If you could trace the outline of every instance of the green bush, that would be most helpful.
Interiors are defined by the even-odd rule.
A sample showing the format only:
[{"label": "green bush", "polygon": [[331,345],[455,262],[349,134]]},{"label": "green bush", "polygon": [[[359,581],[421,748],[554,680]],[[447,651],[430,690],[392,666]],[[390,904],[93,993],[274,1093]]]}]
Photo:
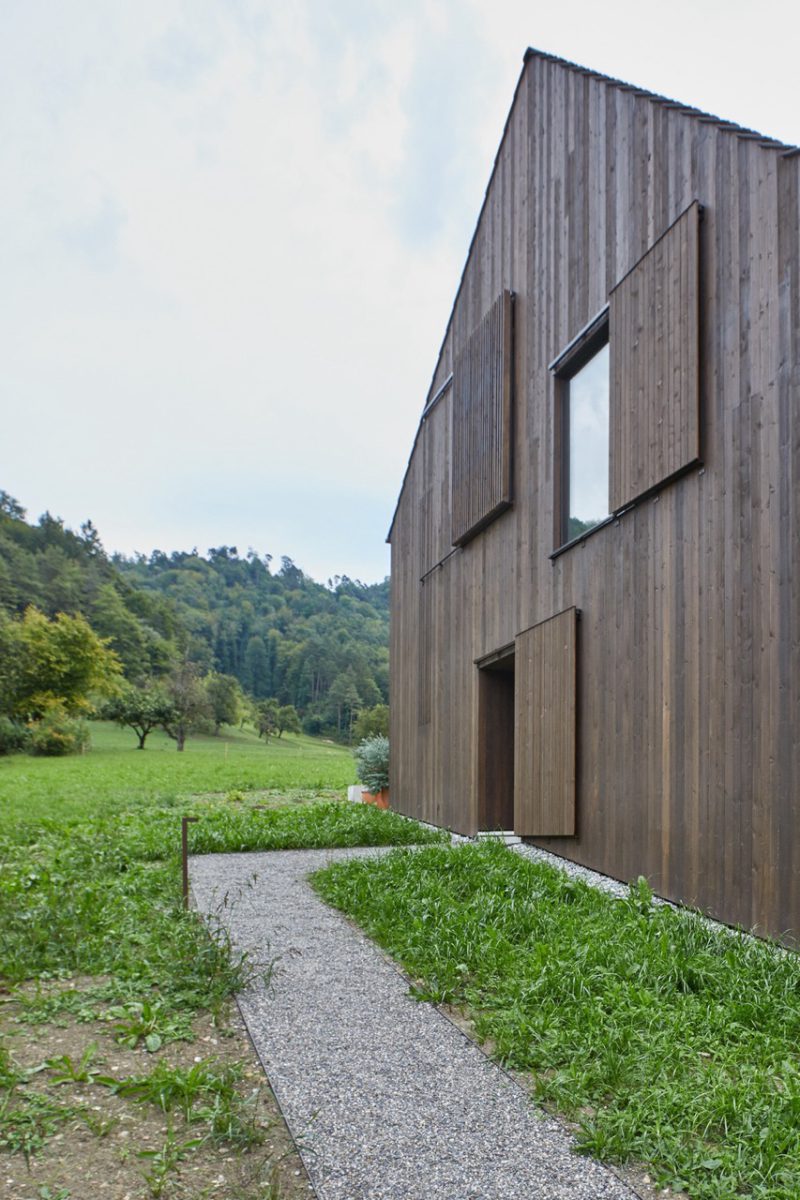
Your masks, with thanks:
[{"label": "green bush", "polygon": [[378,704],[372,707],[362,710],[356,719],[353,729],[354,740],[360,743],[364,739],[378,735],[389,736],[389,706],[384,704]]},{"label": "green bush", "polygon": [[370,792],[375,793],[389,787],[389,742],[387,737],[379,734],[363,740],[355,750],[356,770],[358,779]]},{"label": "green bush", "polygon": [[53,706],[42,719],[30,727],[30,753],[39,756],[61,756],[82,752],[89,745],[89,730],[86,721],[69,717],[62,706]]},{"label": "green bush", "polygon": [[5,755],[25,749],[29,739],[29,732],[25,725],[6,716],[0,716],[0,755]]},{"label": "green bush", "polygon": [[302,724],[303,731],[308,735],[314,737],[321,736],[324,726],[324,722],[321,716],[316,712],[310,712],[304,718]]}]

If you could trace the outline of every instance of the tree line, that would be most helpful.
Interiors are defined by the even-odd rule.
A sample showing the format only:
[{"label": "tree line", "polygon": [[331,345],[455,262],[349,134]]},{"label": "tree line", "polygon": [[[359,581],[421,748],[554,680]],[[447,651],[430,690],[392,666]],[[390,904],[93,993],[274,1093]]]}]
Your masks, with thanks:
[{"label": "tree line", "polygon": [[[107,555],[94,525],[88,520],[76,534],[48,512],[31,524],[19,502],[0,490],[0,639],[21,638],[27,621],[59,629],[67,619],[79,620],[97,641],[91,652],[106,654],[104,684],[104,713],[130,725],[166,728],[181,747],[190,728],[252,722],[262,737],[297,730],[347,741],[385,727],[388,695],[388,581],[370,586],[342,575],[323,585],[311,579],[287,557],[273,570],[271,557],[250,550],[241,558],[235,546],[212,547],[205,556],[196,551],[133,556]],[[0,719],[41,722],[44,713],[26,709],[7,671],[0,670]],[[82,707],[69,699],[61,700],[62,716],[79,717]]]}]

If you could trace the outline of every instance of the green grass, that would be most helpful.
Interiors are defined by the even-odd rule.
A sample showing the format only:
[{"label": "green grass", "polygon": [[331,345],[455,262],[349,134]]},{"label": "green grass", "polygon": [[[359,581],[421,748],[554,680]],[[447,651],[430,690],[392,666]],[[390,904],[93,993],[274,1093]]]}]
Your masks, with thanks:
[{"label": "green grass", "polygon": [[65,1104],[51,1099],[38,1093],[23,1093],[17,1098],[14,1092],[0,1097],[0,1149],[23,1154],[27,1160],[39,1151],[63,1124],[85,1115],[85,1106]]},{"label": "green grass", "polygon": [[[435,837],[399,816],[366,806],[315,800],[320,789],[343,787],[352,777],[352,756],[342,748],[301,737],[261,743],[250,734],[192,740],[183,754],[158,739],[142,753],[124,731],[97,725],[92,753],[70,759],[38,760],[19,755],[0,761],[0,975],[13,982],[79,974],[107,977],[92,992],[91,1000],[128,1008],[115,1016],[161,1040],[181,1036],[189,1013],[215,1007],[243,982],[248,965],[231,957],[223,929],[211,930],[181,906],[179,856],[181,815],[198,815],[202,820],[189,828],[192,852],[406,843]],[[51,1019],[58,1009],[86,1014],[86,996],[69,990],[62,997],[42,996],[37,1013]],[[258,811],[248,802],[280,787],[290,791],[294,804]]]},{"label": "green grass", "polygon": [[135,734],[107,723],[91,723],[91,749],[87,754],[53,759],[16,755],[0,758],[0,822],[30,820],[105,817],[112,810],[171,800],[190,793],[222,793],[237,789],[242,791],[343,790],[356,779],[352,752],[340,746],[303,736],[285,735],[280,739],[271,739],[267,745],[248,731],[190,738],[183,753],[176,752],[175,743],[160,731],[149,735],[144,752],[137,749]]},{"label": "green grass", "polygon": [[241,1064],[220,1062],[210,1057],[201,1060],[189,1068],[174,1067],[161,1060],[148,1074],[115,1080],[104,1077],[102,1081],[118,1095],[158,1106],[166,1114],[179,1109],[187,1124],[203,1121],[208,1123],[210,1140],[245,1149],[263,1141],[263,1134],[255,1118],[252,1104],[245,1103],[236,1087],[243,1075]]},{"label": "green grass", "polygon": [[[169,1042],[193,1039],[192,1017],[204,1010],[219,1015],[227,999],[263,967],[233,953],[222,924],[206,923],[182,906],[180,879],[180,818],[187,814],[201,819],[189,828],[192,852],[406,843],[439,837],[394,814],[337,799],[354,776],[353,755],[340,747],[303,737],[287,737],[265,744],[249,733],[192,739],[182,755],[168,739],[152,734],[143,753],[132,735],[108,725],[94,725],[92,752],[66,759],[35,759],[20,755],[0,760],[0,974],[17,998],[16,1021],[102,1021],[117,1045],[150,1051],[156,1065],[150,1073],[125,1080],[103,1079],[93,1064],[94,1045],[73,1059],[68,1052],[46,1061],[51,1089],[73,1082],[106,1083],[124,1097],[157,1102],[168,1116],[176,1107],[188,1122],[204,1122],[204,1139],[242,1153],[262,1139],[254,1107],[238,1096],[239,1067],[204,1060],[188,1070],[169,1066],[158,1055]],[[0,1147],[30,1156],[77,1118],[91,1124],[92,1112],[29,1088],[0,1042]],[[147,1182],[151,1195],[161,1195],[177,1163],[199,1144],[198,1138],[180,1142],[169,1127],[162,1149],[139,1152],[148,1161]],[[13,987],[33,979],[38,987]]]},{"label": "green grass", "polygon": [[632,888],[628,900],[617,901],[550,867],[525,860],[500,846],[425,849],[411,855],[399,851],[382,859],[336,864],[314,875],[319,894],[357,920],[416,980],[417,997],[463,1006],[494,1053],[508,1067],[532,1073],[540,1100],[577,1123],[579,1147],[603,1160],[647,1162],[659,1184],[687,1192],[697,1200],[798,1200],[800,1189],[800,959],[740,934],[712,929],[695,914],[653,905],[645,883]]}]

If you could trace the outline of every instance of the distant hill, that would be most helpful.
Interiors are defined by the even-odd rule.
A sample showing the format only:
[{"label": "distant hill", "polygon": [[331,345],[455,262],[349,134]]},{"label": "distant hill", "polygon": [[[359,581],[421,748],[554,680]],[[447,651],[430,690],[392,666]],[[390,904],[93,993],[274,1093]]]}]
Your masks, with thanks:
[{"label": "distant hill", "polygon": [[50,616],[59,611],[83,614],[98,633],[110,639],[129,678],[136,680],[165,673],[178,657],[188,656],[202,668],[235,676],[254,699],[273,698],[297,708],[309,733],[337,732],[347,727],[352,711],[388,701],[388,580],[370,586],[342,575],[323,585],[309,578],[287,557],[273,574],[271,558],[250,552],[241,558],[233,545],[168,555],[156,549],[149,557],[107,556],[93,523],[87,521],[77,533],[65,527],[62,520],[46,512],[35,524],[27,522],[25,510],[7,493],[0,491],[0,611],[19,615],[31,603]]},{"label": "distant hill", "polygon": [[242,559],[231,545],[210,549],[207,555],[178,552],[168,556],[158,551],[131,561],[115,555],[113,562],[122,578],[149,597],[167,600],[176,610],[190,638],[192,656],[204,666],[235,676],[255,699],[274,697],[299,709],[308,732],[320,732],[334,725],[341,727],[352,708],[369,707],[388,700],[388,580],[371,586],[339,576],[326,587],[310,579],[286,556],[275,574],[268,559],[250,552]]}]

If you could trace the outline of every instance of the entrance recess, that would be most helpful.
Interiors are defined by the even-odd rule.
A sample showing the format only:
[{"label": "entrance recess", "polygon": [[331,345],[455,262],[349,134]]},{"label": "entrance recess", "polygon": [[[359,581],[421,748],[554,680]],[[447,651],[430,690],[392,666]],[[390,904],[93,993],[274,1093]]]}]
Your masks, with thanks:
[{"label": "entrance recess", "polygon": [[479,669],[478,726],[478,829],[511,831],[514,827],[514,752],[515,702],[515,656],[513,650]]}]

